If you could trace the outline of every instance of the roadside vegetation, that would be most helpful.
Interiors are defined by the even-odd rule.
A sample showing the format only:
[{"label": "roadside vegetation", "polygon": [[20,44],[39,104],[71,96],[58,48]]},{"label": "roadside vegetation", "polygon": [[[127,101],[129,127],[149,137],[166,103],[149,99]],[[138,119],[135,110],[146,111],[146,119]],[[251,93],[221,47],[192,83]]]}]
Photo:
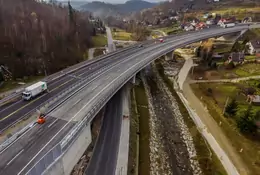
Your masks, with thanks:
[{"label": "roadside vegetation", "polygon": [[99,34],[101,30],[96,30],[96,28],[101,29],[104,27],[89,21],[90,13],[75,11],[68,2],[68,6],[60,6],[55,3],[43,1],[39,2],[32,0],[21,1],[21,3],[19,3],[15,0],[0,1],[0,9],[2,17],[0,21],[0,66],[4,66],[6,68],[0,70],[0,84],[1,82],[0,91],[1,92],[17,87],[17,82],[28,82],[32,81],[36,78],[45,76],[45,74],[49,75],[87,59],[87,52],[89,48],[93,47],[106,45],[106,38],[102,35]]},{"label": "roadside vegetation", "polygon": [[200,165],[201,169],[205,175],[213,175],[211,174],[225,175],[227,174],[221,163],[215,154],[211,149],[198,130],[196,126],[190,116],[187,110],[180,99],[175,90],[173,86],[173,82],[164,74],[164,69],[160,61],[156,61],[156,66],[160,75],[171,92],[174,98],[178,101],[179,107],[180,110],[184,119],[186,125],[187,125],[192,136],[196,151],[197,151],[197,155],[195,159],[197,159]]},{"label": "roadside vegetation", "polygon": [[132,39],[131,34],[132,33],[127,32],[124,30],[116,28],[113,28],[112,32],[112,36],[114,40],[122,40],[127,41]]},{"label": "roadside vegetation", "polygon": [[137,108],[139,119],[139,152],[139,173],[137,174],[148,175],[150,174],[150,155],[149,157],[150,151],[149,142],[150,134],[149,123],[149,119],[148,100],[145,91],[143,83],[142,82],[137,86],[135,88],[135,96],[136,100]]},{"label": "roadside vegetation", "polygon": [[156,30],[160,30],[164,32],[168,35],[177,34],[183,32],[183,30],[179,27],[179,23],[176,23],[167,27],[159,28]]},{"label": "roadside vegetation", "polygon": [[232,8],[232,6],[228,8],[224,7],[220,7],[219,9],[215,9],[211,11],[214,13],[215,13],[223,15],[224,17],[226,16],[230,16],[235,15],[237,18],[242,20],[243,19],[246,17],[251,16],[256,16],[258,13],[260,9],[260,7],[252,6],[246,6],[242,7],[244,6],[236,7],[235,4]]},{"label": "roadside vegetation", "polygon": [[138,115],[137,106],[135,98],[135,89],[134,87],[131,91],[131,107],[130,126],[130,132],[129,147],[128,166],[128,175],[137,175],[138,173],[139,155],[139,134],[138,136],[139,128],[139,119]]},{"label": "roadside vegetation", "polygon": [[[249,174],[257,174],[260,170],[259,163],[260,165],[260,156],[259,149],[260,151],[259,133],[256,123],[259,119],[259,115],[260,107],[258,106],[250,105],[246,100],[248,99],[244,93],[248,93],[248,89],[254,88],[259,92],[258,85],[258,81],[254,80],[233,84],[234,83],[211,83],[191,84],[192,89],[195,94],[206,106],[209,112],[214,119],[218,122],[228,138],[229,138],[232,144],[241,156],[251,172]],[[227,103],[227,98],[229,98],[229,102]],[[226,107],[224,111],[225,104]]]},{"label": "roadside vegetation", "polygon": [[135,86],[131,93],[131,107],[130,130],[130,143],[128,167],[128,175],[138,175],[136,174],[149,175],[150,173],[150,155],[149,157],[150,152],[149,141],[150,135],[149,122],[149,118],[148,101],[143,84],[140,80],[140,84]]},{"label": "roadside vegetation", "polygon": [[[32,76],[28,77],[23,78],[25,79],[10,80],[3,83],[0,87],[0,93],[2,93],[8,91],[8,90],[18,88],[20,86],[21,86],[26,83],[31,83],[36,82],[44,77],[45,76]],[[0,98],[1,100],[1,95]]]},{"label": "roadside vegetation", "polygon": [[107,45],[107,39],[105,35],[99,34],[101,35],[97,35],[93,37],[92,38],[93,43],[94,47],[105,47],[103,46]]},{"label": "roadside vegetation", "polygon": [[102,55],[103,55],[103,51],[107,50],[104,48],[96,48],[94,52],[94,55],[92,56],[96,57]]}]

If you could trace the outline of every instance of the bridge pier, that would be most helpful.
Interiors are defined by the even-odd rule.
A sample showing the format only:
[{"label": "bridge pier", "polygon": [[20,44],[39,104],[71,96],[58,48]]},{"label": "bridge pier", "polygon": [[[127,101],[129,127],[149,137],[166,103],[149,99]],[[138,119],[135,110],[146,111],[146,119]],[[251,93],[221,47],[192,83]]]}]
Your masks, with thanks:
[{"label": "bridge pier", "polygon": [[165,61],[169,61],[174,59],[174,52],[172,52],[174,51],[170,52],[164,55],[164,57]]},{"label": "bridge pier", "polygon": [[136,73],[130,80],[129,82],[132,84],[135,84],[136,82]]},{"label": "bridge pier", "polygon": [[[86,124],[86,125],[79,136],[78,137],[68,149],[58,158],[57,158],[55,162],[54,162],[49,166],[48,166],[42,174],[45,175],[69,175],[72,171],[74,167],[80,159],[85,151],[88,147],[92,141],[91,130],[90,124]],[[57,154],[54,150],[53,153],[53,154]],[[38,172],[36,168],[34,172]],[[41,169],[43,165],[42,165],[38,167],[41,167]]]}]

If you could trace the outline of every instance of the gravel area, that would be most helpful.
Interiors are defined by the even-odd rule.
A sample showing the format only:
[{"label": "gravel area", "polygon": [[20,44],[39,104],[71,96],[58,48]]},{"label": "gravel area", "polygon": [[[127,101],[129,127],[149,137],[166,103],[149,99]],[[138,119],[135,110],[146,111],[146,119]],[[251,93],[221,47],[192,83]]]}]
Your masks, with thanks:
[{"label": "gravel area", "polygon": [[143,78],[146,89],[146,92],[149,98],[149,105],[151,117],[150,122],[150,128],[151,132],[150,145],[151,152],[150,156],[151,162],[151,174],[163,174],[167,175],[174,174],[181,175],[198,174],[202,174],[197,161],[192,157],[196,157],[196,151],[194,147],[192,138],[187,127],[184,122],[179,109],[176,101],[167,88],[164,84],[163,80],[161,79],[156,71],[152,71],[152,69],[147,69],[145,76],[146,76],[146,79]]}]

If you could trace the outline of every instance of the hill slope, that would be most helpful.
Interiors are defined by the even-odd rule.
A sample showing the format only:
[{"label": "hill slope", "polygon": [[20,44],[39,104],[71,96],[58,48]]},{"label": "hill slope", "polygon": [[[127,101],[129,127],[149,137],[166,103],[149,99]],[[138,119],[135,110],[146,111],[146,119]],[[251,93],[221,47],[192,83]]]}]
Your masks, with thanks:
[{"label": "hill slope", "polygon": [[81,10],[85,11],[89,11],[93,13],[94,15],[102,17],[115,16],[129,13],[134,12],[141,11],[139,10],[150,8],[155,6],[158,4],[140,0],[130,0],[123,4],[114,4],[106,3],[98,1],[94,1],[90,3],[88,3],[80,7]]}]

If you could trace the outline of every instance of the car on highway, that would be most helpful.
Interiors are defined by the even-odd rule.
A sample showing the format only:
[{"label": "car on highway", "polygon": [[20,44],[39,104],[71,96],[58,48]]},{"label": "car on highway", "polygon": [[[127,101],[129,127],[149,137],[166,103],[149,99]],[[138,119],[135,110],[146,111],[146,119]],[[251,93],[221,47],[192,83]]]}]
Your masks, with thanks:
[{"label": "car on highway", "polygon": [[165,41],[161,38],[160,37],[159,42],[163,43],[161,42],[163,42]]},{"label": "car on highway", "polygon": [[142,48],[144,46],[141,44],[137,47]]}]

